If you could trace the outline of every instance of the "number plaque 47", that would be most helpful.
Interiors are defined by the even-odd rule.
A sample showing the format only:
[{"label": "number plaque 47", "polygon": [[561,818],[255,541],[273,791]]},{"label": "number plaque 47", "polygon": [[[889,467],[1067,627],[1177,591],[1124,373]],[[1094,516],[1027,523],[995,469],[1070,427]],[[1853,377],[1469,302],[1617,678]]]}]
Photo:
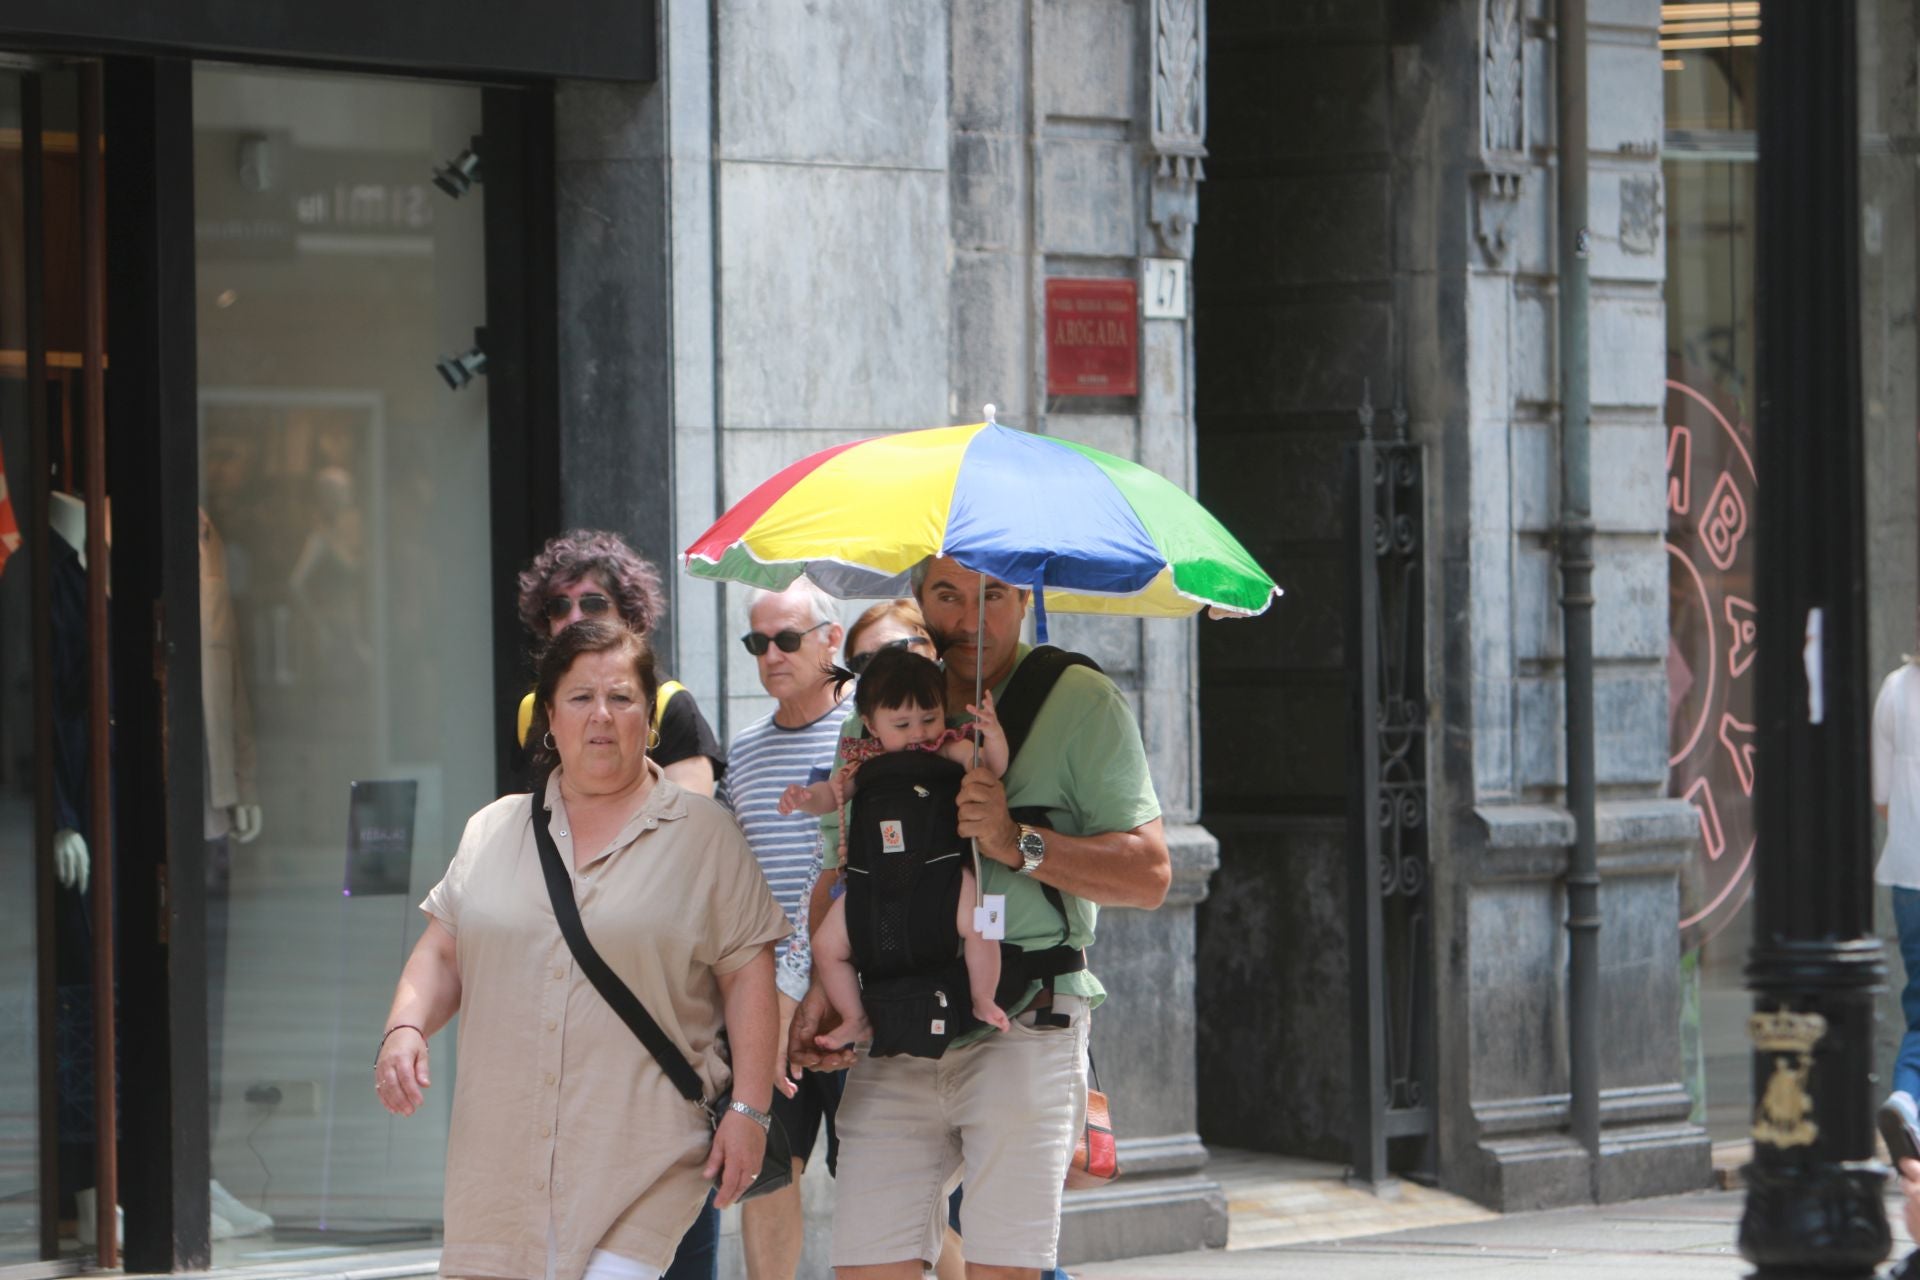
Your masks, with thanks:
[{"label": "number plaque 47", "polygon": [[1145,319],[1185,319],[1187,315],[1186,260],[1175,258],[1150,258],[1144,260],[1142,266],[1142,291]]}]

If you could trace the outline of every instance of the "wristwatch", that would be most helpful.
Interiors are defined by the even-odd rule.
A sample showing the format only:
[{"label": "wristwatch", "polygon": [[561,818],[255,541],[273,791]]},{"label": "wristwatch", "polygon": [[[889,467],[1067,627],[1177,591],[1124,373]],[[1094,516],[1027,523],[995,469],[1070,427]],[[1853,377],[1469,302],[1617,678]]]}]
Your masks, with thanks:
[{"label": "wristwatch", "polygon": [[1022,865],[1015,869],[1019,875],[1032,876],[1041,865],[1046,855],[1046,846],[1043,834],[1039,829],[1020,823],[1016,848],[1022,859]]},{"label": "wristwatch", "polygon": [[771,1114],[756,1109],[737,1099],[729,1099],[728,1110],[742,1114],[759,1126],[764,1132],[769,1131],[772,1121]]}]

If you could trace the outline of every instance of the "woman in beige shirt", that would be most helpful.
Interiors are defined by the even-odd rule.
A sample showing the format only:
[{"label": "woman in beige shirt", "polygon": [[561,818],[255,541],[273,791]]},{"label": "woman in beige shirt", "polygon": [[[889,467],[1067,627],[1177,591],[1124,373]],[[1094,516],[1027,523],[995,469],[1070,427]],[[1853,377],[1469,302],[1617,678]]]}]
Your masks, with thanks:
[{"label": "woman in beige shirt", "polygon": [[401,976],[376,1064],[375,1088],[389,1112],[412,1115],[429,1081],[427,1038],[460,1011],[459,1060],[447,1161],[443,1275],[543,1280],[656,1280],[716,1179],[722,1208],[743,1193],[761,1166],[776,1058],[777,1024],[772,944],[790,931],[738,827],[718,804],[682,790],[645,757],[657,682],[647,641],[620,625],[588,620],[564,630],[541,658],[537,693],[549,719],[543,813],[572,880],[587,937],[701,1076],[709,1100],[732,1083],[735,1104],[713,1132],[703,1110],[686,1100],[574,962],[553,914],[540,867],[528,795],[506,796],[473,816],[447,874],[421,904],[431,919]]}]

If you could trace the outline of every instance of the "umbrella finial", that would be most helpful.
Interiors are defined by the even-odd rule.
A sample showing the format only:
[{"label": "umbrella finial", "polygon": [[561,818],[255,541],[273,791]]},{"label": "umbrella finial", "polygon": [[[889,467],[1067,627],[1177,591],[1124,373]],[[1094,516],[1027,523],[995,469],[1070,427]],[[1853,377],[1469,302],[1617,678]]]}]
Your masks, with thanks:
[{"label": "umbrella finial", "polygon": [[996,407],[993,403],[984,404],[984,415],[986,423],[990,425],[997,425],[996,411]]}]

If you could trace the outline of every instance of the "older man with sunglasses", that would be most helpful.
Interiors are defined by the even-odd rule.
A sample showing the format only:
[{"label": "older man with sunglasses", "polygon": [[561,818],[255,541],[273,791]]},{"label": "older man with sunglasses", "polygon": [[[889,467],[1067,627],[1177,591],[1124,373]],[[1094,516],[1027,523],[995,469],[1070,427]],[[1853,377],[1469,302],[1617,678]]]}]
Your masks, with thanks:
[{"label": "older man with sunglasses", "polygon": [[[737,732],[728,748],[728,771],[716,797],[734,812],[780,906],[795,924],[794,940],[781,956],[777,974],[783,1036],[799,1000],[807,994],[810,975],[805,898],[821,847],[818,822],[807,814],[779,815],[778,800],[789,785],[826,777],[835,757],[845,706],[835,690],[831,668],[844,636],[834,600],[803,577],[782,593],[756,592],[742,644],[755,657],[760,683],[777,702],[774,711]],[[775,1091],[773,1109],[789,1138],[795,1160],[795,1184],[742,1204],[742,1236],[749,1280],[794,1280],[804,1241],[799,1177],[824,1119],[827,1127],[830,1166],[836,1137],[832,1124],[842,1078],[807,1073],[793,1099]]]}]

